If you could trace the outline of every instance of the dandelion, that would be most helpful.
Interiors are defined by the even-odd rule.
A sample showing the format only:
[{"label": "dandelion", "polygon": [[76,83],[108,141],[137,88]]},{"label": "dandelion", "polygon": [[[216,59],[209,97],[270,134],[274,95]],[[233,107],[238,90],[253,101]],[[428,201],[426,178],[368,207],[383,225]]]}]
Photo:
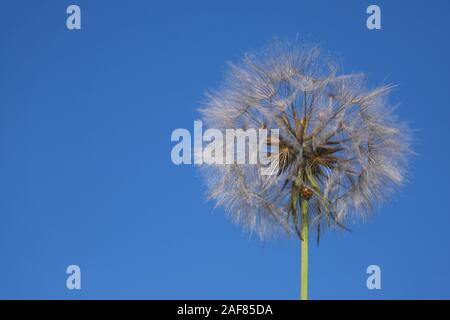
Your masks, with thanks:
[{"label": "dandelion", "polygon": [[377,205],[387,199],[396,186],[403,185],[405,178],[406,160],[411,152],[408,128],[394,117],[387,101],[387,97],[393,86],[387,85],[371,89],[366,87],[363,74],[341,74],[337,63],[331,58],[321,53],[318,47],[278,42],[274,42],[259,53],[246,55],[238,64],[230,64],[223,86],[219,90],[209,92],[201,112],[204,123],[208,126],[220,129],[274,128],[279,129],[276,175],[266,176],[260,174],[260,164],[203,165],[209,198],[214,200],[218,206],[223,206],[232,221],[257,234],[263,239],[271,238],[281,231],[289,235],[297,234],[301,241],[301,299],[308,299],[308,253],[309,231],[315,230],[318,242],[324,227],[347,229],[346,222],[351,217],[364,217],[372,212]]}]

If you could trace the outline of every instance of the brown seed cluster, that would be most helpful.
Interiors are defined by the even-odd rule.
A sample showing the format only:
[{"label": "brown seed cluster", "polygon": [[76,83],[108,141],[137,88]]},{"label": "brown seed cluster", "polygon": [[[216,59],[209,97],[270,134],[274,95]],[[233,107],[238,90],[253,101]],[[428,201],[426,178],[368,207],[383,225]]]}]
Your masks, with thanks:
[{"label": "brown seed cluster", "polygon": [[305,186],[302,186],[300,190],[300,194],[303,199],[308,200],[312,197],[313,193],[311,189]]}]

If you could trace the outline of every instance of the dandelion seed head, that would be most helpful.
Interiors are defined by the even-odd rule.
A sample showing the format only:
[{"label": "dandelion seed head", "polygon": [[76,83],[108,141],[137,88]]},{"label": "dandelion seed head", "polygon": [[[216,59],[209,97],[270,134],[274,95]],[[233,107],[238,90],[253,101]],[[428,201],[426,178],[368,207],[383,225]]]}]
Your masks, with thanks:
[{"label": "dandelion seed head", "polygon": [[279,129],[279,153],[275,176],[261,176],[259,164],[202,165],[209,198],[225,209],[231,220],[263,238],[270,238],[280,231],[290,234],[295,227],[290,206],[293,192],[308,200],[309,210],[308,217],[309,223],[320,228],[320,223],[331,227],[341,225],[351,216],[366,217],[379,204],[387,200],[396,187],[404,184],[410,147],[410,134],[407,126],[396,119],[388,102],[388,94],[394,87],[390,85],[368,88],[363,74],[340,74],[338,64],[327,55],[322,54],[318,47],[275,41],[259,53],[245,55],[239,63],[230,63],[222,88],[207,93],[205,104],[200,111],[206,126],[222,130],[229,129],[268,128]]}]

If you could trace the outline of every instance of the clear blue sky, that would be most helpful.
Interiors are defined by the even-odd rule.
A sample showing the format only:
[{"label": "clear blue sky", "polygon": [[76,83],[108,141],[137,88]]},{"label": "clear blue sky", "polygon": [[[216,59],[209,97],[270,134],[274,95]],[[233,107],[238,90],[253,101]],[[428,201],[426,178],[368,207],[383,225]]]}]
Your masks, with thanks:
[{"label": "clear blue sky", "polygon": [[[314,299],[450,298],[450,178],[448,160],[450,153],[449,58],[450,2],[446,1],[220,1],[0,1],[0,298],[240,298],[297,299],[299,289],[299,241],[282,238],[268,244],[246,234],[227,220],[221,209],[213,210],[213,203],[205,201],[203,181],[195,167],[173,165],[170,158],[172,129],[192,127],[205,89],[219,86],[227,60],[236,60],[246,51],[258,49],[274,36],[295,40],[296,35],[309,42],[318,42],[342,59],[346,71],[366,72],[371,85],[389,82],[400,84],[391,101],[400,104],[397,113],[415,129],[414,147],[419,156],[413,157],[411,182],[367,222],[352,224],[353,233],[328,231],[319,246],[312,245],[310,256],[310,297]],[[82,9],[82,31],[68,31],[65,26],[67,5],[77,3]],[[382,31],[369,31],[365,26],[367,5],[377,3],[382,8]],[[82,290],[67,291],[65,268],[71,264],[80,265],[82,272]],[[369,291],[366,287],[366,266],[378,264],[382,271],[382,290]]]}]

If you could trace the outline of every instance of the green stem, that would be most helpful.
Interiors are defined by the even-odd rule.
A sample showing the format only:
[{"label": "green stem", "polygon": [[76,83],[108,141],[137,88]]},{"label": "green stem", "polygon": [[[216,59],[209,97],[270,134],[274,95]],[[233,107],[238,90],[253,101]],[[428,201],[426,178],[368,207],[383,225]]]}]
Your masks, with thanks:
[{"label": "green stem", "polygon": [[300,300],[308,300],[308,201],[304,199],[301,199],[301,212],[302,216],[301,223],[301,234],[303,239],[301,242],[301,281]]}]

